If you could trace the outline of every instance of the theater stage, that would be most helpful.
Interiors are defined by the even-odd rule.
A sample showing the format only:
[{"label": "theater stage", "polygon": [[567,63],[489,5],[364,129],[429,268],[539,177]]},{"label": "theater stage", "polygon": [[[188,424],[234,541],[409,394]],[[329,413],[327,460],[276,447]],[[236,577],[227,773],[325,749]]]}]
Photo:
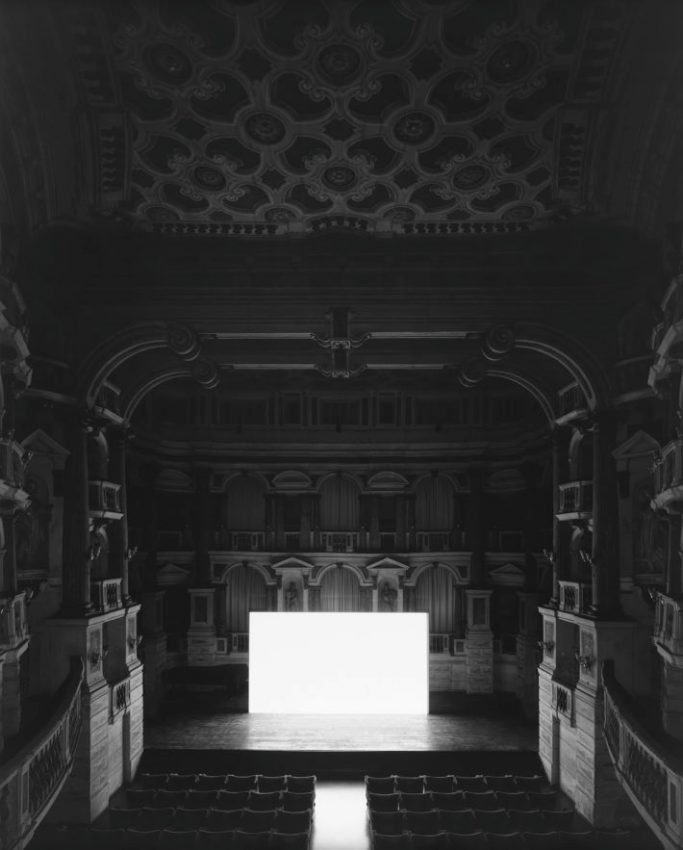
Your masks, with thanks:
[{"label": "theater stage", "polygon": [[429,715],[319,715],[251,714],[239,710],[245,703],[218,698],[210,694],[198,694],[172,709],[163,719],[145,724],[144,769],[178,770],[179,759],[187,771],[276,772],[313,772],[320,776],[349,777],[374,772],[463,772],[515,772],[538,767],[538,728],[521,718],[514,702],[505,702],[499,696],[469,700],[464,696],[432,695]]}]

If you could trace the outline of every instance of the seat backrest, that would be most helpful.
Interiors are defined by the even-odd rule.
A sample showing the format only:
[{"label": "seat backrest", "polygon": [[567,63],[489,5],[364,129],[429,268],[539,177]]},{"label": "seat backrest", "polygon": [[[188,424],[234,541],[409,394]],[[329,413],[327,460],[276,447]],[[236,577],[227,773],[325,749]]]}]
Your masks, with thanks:
[{"label": "seat backrest", "polygon": [[260,811],[244,808],[242,811],[241,823],[239,829],[245,832],[261,832],[273,829],[276,815],[276,810],[266,811]]},{"label": "seat backrest", "polygon": [[454,775],[454,786],[456,790],[479,792],[484,792],[487,790],[485,777],[482,775]]},{"label": "seat backrest", "polygon": [[398,795],[400,799],[399,808],[409,811],[418,811],[422,812],[434,809],[433,798],[431,792],[414,793],[402,792]]},{"label": "seat backrest", "polygon": [[316,775],[287,775],[287,782],[286,789],[291,792],[300,793],[306,793],[315,791]]},{"label": "seat backrest", "polygon": [[435,792],[431,792],[434,808],[443,810],[458,811],[468,808],[464,792]]},{"label": "seat backrest", "polygon": [[433,791],[447,793],[455,791],[453,775],[425,775],[423,778],[425,791]]},{"label": "seat backrest", "polygon": [[226,790],[233,791],[243,791],[256,790],[257,786],[257,774],[246,775],[228,774],[226,777],[225,786]]},{"label": "seat backrest", "polygon": [[286,790],[287,782],[287,775],[266,775],[260,774],[257,778],[257,787],[258,791],[262,792],[281,791]]},{"label": "seat backrest", "polygon": [[285,791],[281,793],[281,807],[289,811],[299,811],[313,808],[314,804],[315,792],[300,793],[298,792]]},{"label": "seat backrest", "polygon": [[249,791],[218,791],[213,802],[212,807],[217,809],[230,810],[240,810],[246,807]]},{"label": "seat backrest", "polygon": [[464,795],[467,806],[475,810],[494,810],[500,808],[495,792],[491,791],[476,792],[474,791],[465,791]]},{"label": "seat backrest", "polygon": [[424,790],[424,781],[423,776],[412,776],[396,775],[395,780],[395,784],[396,790],[400,792],[417,793],[422,793]]},{"label": "seat backrest", "polygon": [[368,792],[366,796],[368,808],[372,810],[381,811],[397,811],[400,807],[399,803],[400,797],[399,793],[381,794],[372,792]]},{"label": "seat backrest", "polygon": [[205,774],[198,774],[195,788],[198,790],[215,791],[221,790],[225,788],[226,775],[221,774],[217,775]]},{"label": "seat backrest", "polygon": [[366,793],[370,792],[377,793],[394,793],[396,789],[395,786],[395,780],[393,776],[369,776],[365,775],[365,781]]},{"label": "seat backrest", "polygon": [[246,807],[255,810],[260,810],[264,811],[277,809],[280,805],[281,796],[281,792],[277,791],[263,792],[251,790],[249,794]]},{"label": "seat backrest", "polygon": [[181,830],[165,829],[160,832],[158,844],[159,850],[191,850],[196,846],[197,832],[194,830]]},{"label": "seat backrest", "polygon": [[202,828],[198,831],[196,845],[198,850],[206,848],[210,850],[225,850],[230,847],[234,846],[234,841],[235,835],[234,830],[218,830]]},{"label": "seat backrest", "polygon": [[182,774],[172,773],[168,775],[167,783],[165,787],[169,790],[188,790],[195,787],[197,782],[197,776],[194,774]]}]

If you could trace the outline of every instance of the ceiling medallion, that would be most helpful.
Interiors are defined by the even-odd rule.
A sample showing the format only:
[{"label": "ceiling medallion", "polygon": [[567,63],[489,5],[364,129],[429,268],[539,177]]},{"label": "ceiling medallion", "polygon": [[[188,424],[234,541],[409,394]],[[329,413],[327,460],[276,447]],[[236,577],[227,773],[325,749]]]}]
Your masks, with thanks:
[{"label": "ceiling medallion", "polygon": [[456,171],[452,177],[453,186],[463,191],[470,191],[478,188],[485,184],[490,175],[489,169],[482,165],[476,164],[472,164],[463,167]]},{"label": "ceiling medallion", "polygon": [[360,67],[361,61],[360,56],[356,50],[346,44],[333,44],[322,49],[318,56],[318,62],[321,73],[331,84],[342,85],[352,80],[356,75]]},{"label": "ceiling medallion", "polygon": [[226,184],[226,179],[219,169],[208,166],[201,165],[196,167],[193,172],[193,179],[196,184],[203,188],[211,190],[221,190]]},{"label": "ceiling medallion", "polygon": [[322,175],[324,183],[330,188],[339,191],[344,191],[353,187],[357,181],[357,177],[354,171],[346,165],[335,165],[325,169]]},{"label": "ceiling medallion", "polygon": [[179,214],[170,208],[162,206],[152,206],[147,208],[146,215],[149,221],[156,223],[167,223],[176,222],[180,220]]},{"label": "ceiling medallion", "polygon": [[519,204],[505,210],[502,217],[506,221],[527,221],[533,218],[535,214],[535,210],[533,206],[526,204]]},{"label": "ceiling medallion", "polygon": [[190,61],[186,55],[173,45],[166,43],[159,43],[146,48],[144,55],[146,62],[153,73],[163,81],[172,84],[180,84],[185,82],[191,77],[192,69]]},{"label": "ceiling medallion", "polygon": [[488,76],[493,82],[501,84],[516,82],[525,76],[531,69],[534,62],[535,54],[531,47],[522,41],[517,40],[506,43],[497,48],[488,60],[487,67]]},{"label": "ceiling medallion", "polygon": [[264,112],[260,112],[251,115],[247,118],[245,127],[247,132],[252,139],[264,145],[277,144],[285,137],[285,127],[282,121],[273,115]]},{"label": "ceiling medallion", "polygon": [[400,142],[410,145],[418,145],[423,143],[431,137],[435,130],[435,123],[433,119],[429,114],[422,112],[410,112],[400,117],[394,126],[394,135]]},{"label": "ceiling medallion", "polygon": [[414,221],[416,216],[414,210],[406,206],[394,206],[384,213],[384,218],[389,220],[395,224],[400,224]]},{"label": "ceiling medallion", "polygon": [[295,213],[291,210],[285,207],[274,207],[266,211],[265,216],[267,222],[281,224],[287,224],[295,219]]}]

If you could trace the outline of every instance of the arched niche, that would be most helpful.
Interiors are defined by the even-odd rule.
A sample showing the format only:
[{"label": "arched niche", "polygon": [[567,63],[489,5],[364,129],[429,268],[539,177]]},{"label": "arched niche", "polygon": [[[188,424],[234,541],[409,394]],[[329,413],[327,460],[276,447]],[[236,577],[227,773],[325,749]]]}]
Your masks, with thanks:
[{"label": "arched niche", "polygon": [[325,570],[320,577],[318,610],[328,612],[356,612],[366,610],[365,595],[356,572],[348,566],[342,564]]}]

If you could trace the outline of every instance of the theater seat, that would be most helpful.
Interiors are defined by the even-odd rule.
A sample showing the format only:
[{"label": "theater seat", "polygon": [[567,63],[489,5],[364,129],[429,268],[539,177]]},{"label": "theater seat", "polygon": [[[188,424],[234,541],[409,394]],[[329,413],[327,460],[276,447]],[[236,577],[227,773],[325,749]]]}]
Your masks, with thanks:
[{"label": "theater seat", "polygon": [[494,791],[475,792],[466,791],[464,795],[467,807],[476,810],[495,810],[501,807]]},{"label": "theater seat", "polygon": [[174,807],[183,806],[188,791],[176,790],[171,791],[162,789],[157,792],[153,800],[149,805],[150,807],[159,808]]},{"label": "theater seat", "polygon": [[273,829],[276,815],[276,810],[268,811],[257,811],[246,808],[242,810],[242,816],[239,830],[250,833],[263,832]]},{"label": "theater seat", "polygon": [[182,804],[182,808],[191,809],[205,810],[216,806],[217,796],[219,792],[212,790],[192,790],[187,792]]},{"label": "theater seat", "polygon": [[511,810],[508,814],[511,823],[516,831],[528,833],[541,834],[548,832],[553,827],[550,827],[540,811],[517,811]]},{"label": "theater seat", "polygon": [[448,793],[455,791],[453,775],[424,775],[423,779],[425,791]]},{"label": "theater seat", "polygon": [[495,811],[483,810],[475,811],[475,815],[479,828],[486,833],[501,834],[509,834],[513,829],[509,818],[505,810],[500,809]]},{"label": "theater seat", "polygon": [[197,850],[203,850],[208,847],[208,850],[228,850],[234,846],[235,840],[235,835],[234,830],[224,830],[200,829],[197,834],[196,846]]},{"label": "theater seat", "polygon": [[232,791],[243,791],[256,790],[257,786],[257,775],[244,775],[228,774],[226,777],[225,786],[225,790]]},{"label": "theater seat", "polygon": [[144,830],[159,830],[169,826],[173,823],[176,813],[176,809],[172,807],[159,808],[145,807],[139,811],[139,815],[136,822],[133,826],[137,829]]},{"label": "theater seat", "polygon": [[373,831],[372,840],[372,844],[373,850],[409,850],[408,838],[407,834],[402,833],[396,834],[384,834]]},{"label": "theater seat", "polygon": [[483,775],[454,775],[454,786],[456,790],[469,791],[482,793],[487,791],[486,781]]},{"label": "theater seat", "polygon": [[122,808],[110,807],[108,810],[108,821],[111,828],[127,828],[135,826],[137,820],[141,810],[137,808]]},{"label": "theater seat", "polygon": [[274,830],[283,833],[310,833],[312,822],[311,810],[292,812],[286,811],[281,809],[277,812],[274,823]]},{"label": "theater seat", "polygon": [[510,792],[496,791],[496,797],[500,807],[510,811],[527,811],[532,810],[533,806],[527,794],[520,791]]},{"label": "theater seat", "polygon": [[286,790],[290,792],[299,793],[309,793],[315,791],[315,787],[316,779],[315,775],[305,775],[301,776],[297,775],[287,775],[287,781]]},{"label": "theater seat", "polygon": [[407,830],[413,833],[428,835],[437,833],[441,831],[439,813],[436,809],[428,811],[407,811],[405,814],[405,822]]},{"label": "theater seat", "polygon": [[271,834],[271,847],[284,850],[308,850],[310,842],[310,835],[309,831],[297,833],[285,833],[274,830]]},{"label": "theater seat", "polygon": [[130,788],[126,790],[126,795],[127,803],[130,808],[141,808],[145,806],[149,806],[155,800],[157,793],[156,789],[150,788]]},{"label": "theater seat", "polygon": [[412,812],[422,812],[431,810],[435,808],[433,801],[432,794],[428,792],[426,793],[415,793],[401,792],[399,795],[399,808]]},{"label": "theater seat", "polygon": [[[147,850],[147,848],[157,848],[160,830],[143,830],[131,828],[124,831],[124,836],[123,847],[139,850]],[[91,850],[96,850],[94,849],[91,844]],[[72,844],[68,844],[70,849]]]},{"label": "theater seat", "polygon": [[304,793],[286,791],[281,793],[281,807],[288,811],[305,811],[314,807],[314,803],[315,791]]},{"label": "theater seat", "polygon": [[203,774],[198,774],[196,783],[195,790],[208,791],[214,791],[223,790],[225,786],[226,775],[222,774],[217,775]]},{"label": "theater seat", "polygon": [[413,793],[422,793],[424,790],[424,781],[423,776],[411,776],[395,775],[395,789],[400,792]]},{"label": "theater seat", "polygon": [[257,787],[258,791],[262,792],[281,791],[286,790],[287,784],[287,775],[258,775],[257,780]]},{"label": "theater seat", "polygon": [[518,789],[524,791],[534,791],[532,792],[540,791],[548,787],[548,783],[545,777],[540,775],[525,776],[517,775],[515,777],[515,783]]},{"label": "theater seat", "polygon": [[396,835],[403,832],[404,827],[403,812],[371,812],[370,815],[371,828],[375,831],[385,835]]},{"label": "theater seat", "polygon": [[148,773],[139,773],[134,781],[142,788],[149,789],[158,789],[166,786],[169,774],[163,773],[154,774]]},{"label": "theater seat", "polygon": [[465,797],[464,792],[459,791],[457,792],[444,793],[442,792],[431,792],[434,807],[440,810],[457,811],[461,811],[468,808]]},{"label": "theater seat", "polygon": [[441,810],[439,815],[440,823],[440,828],[445,831],[462,834],[474,833],[479,831],[479,827],[473,810],[451,811],[447,811]]},{"label": "theater seat", "polygon": [[197,782],[197,778],[195,774],[185,774],[169,773],[165,788],[168,790],[189,790],[195,787]]},{"label": "theater seat", "polygon": [[480,831],[466,833],[458,833],[444,832],[442,841],[446,850],[488,850],[489,846],[488,840],[485,834]]},{"label": "theater seat", "polygon": [[268,848],[277,847],[271,843],[271,831],[257,832],[247,832],[240,829],[236,829],[234,835],[234,850],[268,850]]},{"label": "theater seat", "polygon": [[205,829],[216,832],[223,831],[233,831],[241,825],[242,809],[232,810],[228,810],[210,809],[207,814]]},{"label": "theater seat", "polygon": [[370,792],[366,794],[368,809],[375,811],[398,811],[399,807],[400,796],[398,793],[382,794]]},{"label": "theater seat", "polygon": [[196,845],[197,831],[193,830],[183,830],[165,829],[160,832],[158,845],[159,850],[192,850]]},{"label": "theater seat", "polygon": [[[123,847],[123,841],[125,832],[125,828],[112,828],[108,829],[94,828],[90,828],[90,836],[91,846],[97,850],[118,850]],[[62,846],[63,850],[69,850],[63,846]]]},{"label": "theater seat", "polygon": [[511,792],[515,791],[517,787],[515,782],[515,778],[511,773],[506,775],[485,775],[486,786],[489,790],[498,791],[506,791]]},{"label": "theater seat", "polygon": [[240,810],[246,807],[249,793],[248,791],[219,791],[214,797],[213,803],[211,804],[213,808],[225,810]]},{"label": "theater seat", "polygon": [[365,781],[366,793],[376,793],[387,794],[395,792],[395,784],[393,776],[369,776],[365,775]]},{"label": "theater seat", "polygon": [[172,828],[176,830],[198,830],[207,824],[207,810],[197,809],[177,808]]},{"label": "theater seat", "polygon": [[250,791],[247,802],[246,808],[257,811],[269,811],[279,808],[281,799],[281,793],[277,791],[266,792]]},{"label": "theater seat", "polygon": [[407,833],[407,843],[409,850],[443,850],[446,846],[444,833],[427,834]]},{"label": "theater seat", "polygon": [[[514,831],[506,834],[499,834],[501,833],[491,834],[487,833],[488,847],[492,850],[518,850],[524,844],[524,840],[519,832]],[[552,848],[547,849],[552,850]]]}]

